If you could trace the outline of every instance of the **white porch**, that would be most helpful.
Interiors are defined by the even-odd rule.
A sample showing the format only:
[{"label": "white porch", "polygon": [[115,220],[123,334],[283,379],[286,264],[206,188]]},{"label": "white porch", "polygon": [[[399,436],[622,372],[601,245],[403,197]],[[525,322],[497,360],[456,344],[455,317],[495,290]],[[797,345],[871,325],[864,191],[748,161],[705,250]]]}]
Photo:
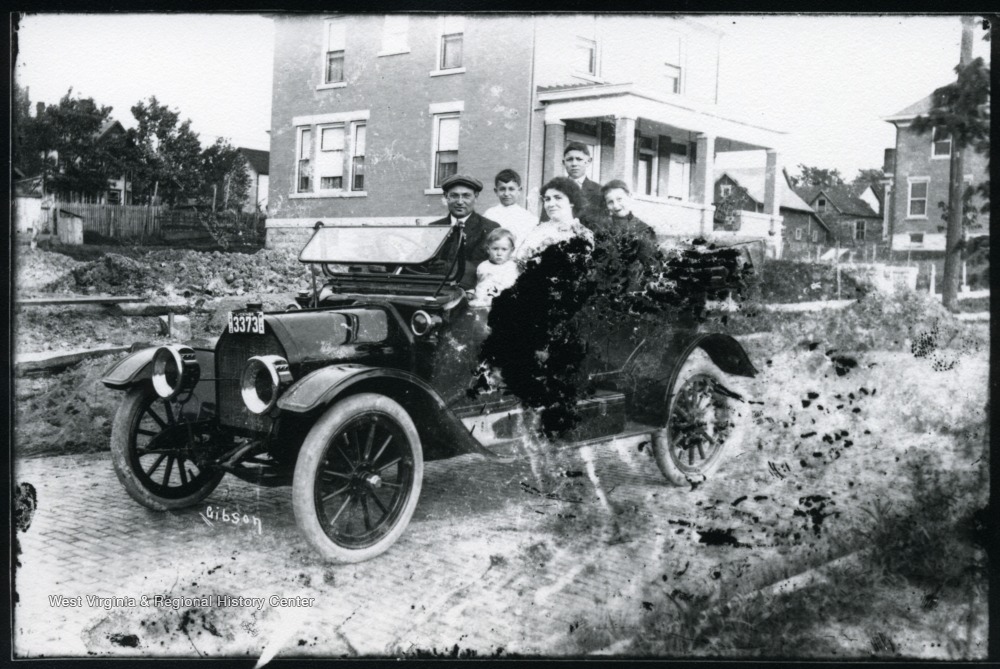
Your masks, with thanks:
[{"label": "white porch", "polygon": [[[538,89],[536,122],[544,133],[540,183],[563,173],[562,152],[566,142],[579,141],[589,145],[593,157],[590,178],[603,184],[612,179],[623,179],[634,193],[634,213],[652,226],[662,238],[700,236],[711,239],[764,239],[774,256],[780,255],[781,237],[778,192],[778,151],[783,133],[724,116],[715,105],[703,105],[682,97],[654,94],[632,84],[594,84]],[[744,211],[742,229],[736,233],[714,229],[714,178],[717,153],[759,150],[766,169],[765,207],[763,215]]]}]

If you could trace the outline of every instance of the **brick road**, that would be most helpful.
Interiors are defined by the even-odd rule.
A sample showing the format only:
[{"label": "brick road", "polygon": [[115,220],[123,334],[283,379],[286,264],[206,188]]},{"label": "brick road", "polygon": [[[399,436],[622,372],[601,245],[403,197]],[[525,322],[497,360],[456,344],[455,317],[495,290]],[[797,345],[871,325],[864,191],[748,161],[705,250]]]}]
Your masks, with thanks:
[{"label": "brick road", "polygon": [[[745,522],[737,536],[749,542],[740,547],[699,543],[698,522],[734,523],[737,511],[718,498],[750,481],[736,469],[693,490],[667,487],[642,441],[635,438],[562,453],[543,467],[568,474],[540,492],[529,461],[498,465],[471,455],[427,464],[418,510],[402,538],[384,556],[354,566],[323,563],[299,535],[293,519],[289,488],[263,489],[228,476],[212,496],[195,508],[169,513],[152,512],[131,501],[117,481],[107,454],[20,460],[15,479],[37,488],[38,508],[29,529],[19,535],[22,567],[16,571],[15,651],[19,656],[88,655],[261,655],[271,642],[281,655],[410,655],[459,648],[463,653],[560,655],[579,652],[581,635],[590,630],[624,629],[655,605],[666,606],[663,589],[692,593],[738,578],[747,585],[776,580],[774,559],[796,551],[800,556],[816,549],[750,542],[754,529]],[[53,607],[49,596],[139,597],[167,593],[171,596],[314,597],[311,607],[162,607],[138,605]],[[213,522],[204,517],[209,506],[260,518],[262,528]],[[595,638],[582,647],[608,645]],[[588,461],[598,479],[587,476]]]}]

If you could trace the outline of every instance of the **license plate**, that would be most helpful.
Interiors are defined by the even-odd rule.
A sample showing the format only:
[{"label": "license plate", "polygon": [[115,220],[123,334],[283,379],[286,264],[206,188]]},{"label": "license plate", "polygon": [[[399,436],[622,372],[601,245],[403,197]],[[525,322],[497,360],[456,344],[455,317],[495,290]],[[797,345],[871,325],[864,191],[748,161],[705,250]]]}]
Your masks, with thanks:
[{"label": "license plate", "polygon": [[228,322],[230,333],[239,334],[245,333],[252,334],[264,334],[264,316],[263,312],[257,311],[244,311],[242,312],[230,312]]}]

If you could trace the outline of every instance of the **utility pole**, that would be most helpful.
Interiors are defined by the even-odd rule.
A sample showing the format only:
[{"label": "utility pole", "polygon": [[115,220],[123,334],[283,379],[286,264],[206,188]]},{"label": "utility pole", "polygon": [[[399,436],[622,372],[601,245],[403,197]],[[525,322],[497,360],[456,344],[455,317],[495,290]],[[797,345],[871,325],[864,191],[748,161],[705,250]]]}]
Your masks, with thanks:
[{"label": "utility pole", "polygon": [[[952,137],[951,145],[948,211],[945,258],[942,281],[942,301],[945,308],[954,311],[957,307],[958,287],[960,276],[963,235],[964,148]],[[975,17],[964,15],[960,17],[962,28],[960,54],[960,65],[966,66],[972,59],[973,22]]]}]

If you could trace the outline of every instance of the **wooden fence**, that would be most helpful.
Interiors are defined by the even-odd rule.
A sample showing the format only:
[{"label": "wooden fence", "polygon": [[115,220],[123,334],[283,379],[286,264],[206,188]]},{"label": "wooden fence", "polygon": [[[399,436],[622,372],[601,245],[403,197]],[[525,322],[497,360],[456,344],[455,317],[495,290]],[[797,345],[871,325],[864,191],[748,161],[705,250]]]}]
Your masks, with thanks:
[{"label": "wooden fence", "polygon": [[160,215],[165,208],[160,206],[118,205],[75,203],[62,206],[79,214],[83,219],[83,228],[85,232],[92,231],[107,237],[119,238],[144,238],[160,235]]}]

